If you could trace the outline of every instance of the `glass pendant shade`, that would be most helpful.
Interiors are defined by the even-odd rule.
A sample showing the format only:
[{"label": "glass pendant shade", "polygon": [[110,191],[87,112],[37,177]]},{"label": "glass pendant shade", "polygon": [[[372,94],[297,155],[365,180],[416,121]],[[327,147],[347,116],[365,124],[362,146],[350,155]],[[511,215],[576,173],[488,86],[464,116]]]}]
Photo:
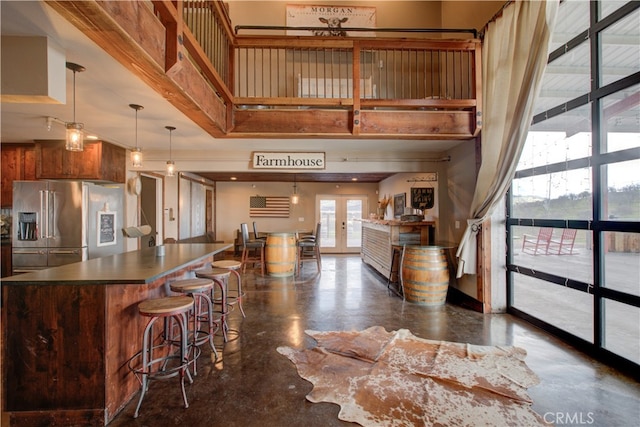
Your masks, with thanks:
[{"label": "glass pendant shade", "polygon": [[85,71],[85,67],[75,63],[67,62],[65,67],[73,71],[73,121],[66,123],[66,141],[65,148],[69,151],[83,151],[84,134],[83,133],[83,123],[76,123],[76,113],[75,115],[76,108],[75,95],[76,89],[75,79],[76,73]]},{"label": "glass pendant shade", "polygon": [[138,111],[143,109],[144,107],[140,105],[134,104],[129,104],[129,107],[135,110],[135,148],[131,149],[130,157],[131,163],[133,168],[138,168],[142,167],[142,158],[143,160],[142,150],[138,146]]},{"label": "glass pendant shade", "polygon": [[166,176],[171,177],[173,177],[175,173],[175,162],[171,160],[170,160],[166,162]]},{"label": "glass pendant shade", "polygon": [[169,141],[169,158],[170,158],[166,163],[166,176],[171,177],[173,177],[175,173],[176,169],[175,167],[175,163],[172,159],[172,131],[176,129],[175,127],[171,126],[165,126],[166,129],[169,130],[169,136],[170,134]]},{"label": "glass pendant shade", "polygon": [[82,123],[69,122],[71,123],[66,123],[66,142],[65,146],[66,150],[71,151],[83,151],[83,143],[84,137],[82,129],[84,128]]},{"label": "glass pendant shade", "polygon": [[130,160],[131,158],[132,167],[136,167],[137,168],[142,167],[142,153],[141,149],[136,147],[136,148],[132,149],[131,151]]},{"label": "glass pendant shade", "polygon": [[300,199],[298,194],[297,193],[297,186],[294,177],[293,193],[290,197],[290,200],[291,204],[296,205],[298,204]]}]

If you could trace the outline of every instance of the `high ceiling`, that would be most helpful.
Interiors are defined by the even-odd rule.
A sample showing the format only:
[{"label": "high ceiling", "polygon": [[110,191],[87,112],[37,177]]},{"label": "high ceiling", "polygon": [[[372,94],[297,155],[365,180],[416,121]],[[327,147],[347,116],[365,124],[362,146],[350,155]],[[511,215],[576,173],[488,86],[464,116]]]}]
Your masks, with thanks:
[{"label": "high ceiling", "polygon": [[[325,151],[328,158],[372,158],[378,160],[345,165],[345,170],[303,174],[246,173],[246,162],[236,171],[218,167],[198,167],[189,171],[216,180],[235,174],[239,180],[294,181],[313,181],[346,182],[356,178],[361,182],[377,182],[397,172],[403,172],[401,162],[407,159],[414,163],[436,157],[461,142],[448,140],[381,140],[317,139],[304,140],[303,145],[299,139],[216,139],[205,132],[168,102],[165,98],[151,89],[119,63],[100,49],[83,34],[44,3],[39,1],[1,1],[0,6],[2,35],[31,36],[46,36],[64,51],[66,61],[83,65],[87,71],[75,74],[75,121],[84,123],[86,131],[100,139],[130,149],[136,145],[135,111],[128,104],[139,104],[145,108],[138,112],[137,142],[145,154],[145,160],[161,165],[167,156],[169,142],[168,125],[177,127],[172,136],[172,149],[176,160],[182,157],[191,159],[210,158],[216,152],[235,153],[236,158],[249,159],[252,151]],[[66,104],[22,103],[1,103],[1,143],[31,142],[35,140],[63,140],[65,135],[64,122],[72,121],[74,114],[73,96],[74,74],[66,70]],[[385,161],[397,162],[391,166],[379,167]],[[56,118],[47,126],[47,117]]]}]

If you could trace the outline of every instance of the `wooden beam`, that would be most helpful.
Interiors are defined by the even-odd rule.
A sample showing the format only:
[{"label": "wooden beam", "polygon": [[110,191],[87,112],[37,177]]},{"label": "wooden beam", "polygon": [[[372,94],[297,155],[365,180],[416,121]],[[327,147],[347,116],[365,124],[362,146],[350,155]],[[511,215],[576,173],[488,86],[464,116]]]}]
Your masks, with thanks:
[{"label": "wooden beam", "polygon": [[[176,55],[177,62],[170,67],[170,75],[164,69],[171,61],[164,61],[168,50],[165,44],[166,30],[150,9],[141,2],[103,1],[105,2],[52,0],[46,2],[63,17],[75,26],[101,48],[195,122],[204,130],[214,137],[220,137],[226,135],[226,107],[216,96],[212,99],[213,90],[189,92],[191,87],[203,88],[201,84],[185,84],[193,75],[193,65],[185,66],[188,61],[184,56]],[[168,11],[174,5],[169,0],[160,3],[164,10],[161,14],[165,20],[174,15]],[[176,38],[176,46],[180,43]]]}]

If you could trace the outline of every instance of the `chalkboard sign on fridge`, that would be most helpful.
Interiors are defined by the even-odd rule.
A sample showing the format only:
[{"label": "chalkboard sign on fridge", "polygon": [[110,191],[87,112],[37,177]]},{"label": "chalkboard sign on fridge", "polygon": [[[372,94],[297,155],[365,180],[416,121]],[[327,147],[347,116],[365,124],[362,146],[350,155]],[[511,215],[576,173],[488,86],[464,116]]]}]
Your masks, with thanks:
[{"label": "chalkboard sign on fridge", "polygon": [[97,246],[105,246],[112,245],[116,244],[116,212],[110,211],[98,211]]}]

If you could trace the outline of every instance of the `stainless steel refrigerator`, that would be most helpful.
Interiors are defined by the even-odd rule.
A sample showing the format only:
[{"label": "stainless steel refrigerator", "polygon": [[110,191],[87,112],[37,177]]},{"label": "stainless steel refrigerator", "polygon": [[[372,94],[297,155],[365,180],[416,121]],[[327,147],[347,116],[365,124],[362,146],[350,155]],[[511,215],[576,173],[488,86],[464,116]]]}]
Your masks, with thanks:
[{"label": "stainless steel refrigerator", "polygon": [[72,263],[123,252],[124,248],[122,235],[124,207],[124,186],[120,184],[102,185],[78,181],[14,181],[13,189],[12,261],[14,274],[27,272]]}]

